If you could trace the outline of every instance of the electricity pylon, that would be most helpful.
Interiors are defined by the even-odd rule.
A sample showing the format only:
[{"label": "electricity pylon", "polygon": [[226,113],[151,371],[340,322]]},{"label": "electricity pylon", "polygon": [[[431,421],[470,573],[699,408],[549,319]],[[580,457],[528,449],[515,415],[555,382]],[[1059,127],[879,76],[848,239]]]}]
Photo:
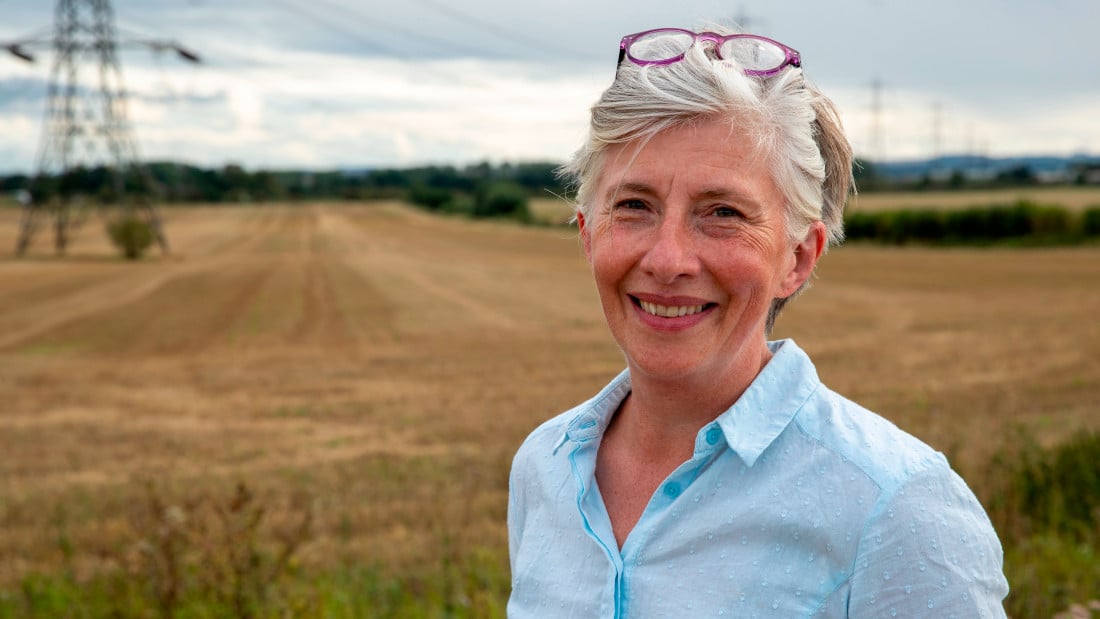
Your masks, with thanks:
[{"label": "electricity pylon", "polygon": [[[120,216],[142,219],[150,226],[159,245],[166,252],[168,247],[159,215],[154,204],[154,184],[151,176],[141,161],[128,119],[126,90],[118,57],[120,44],[115,27],[114,14],[109,0],[57,0],[52,38],[24,40],[0,44],[12,54],[26,61],[35,60],[29,49],[39,44],[50,44],[54,53],[45,119],[37,157],[35,178],[31,188],[31,199],[24,207],[16,251],[20,255],[26,251],[44,218],[53,216],[56,251],[63,254],[73,232],[85,218],[88,206],[94,200],[103,208],[114,207],[120,210]],[[135,39],[121,43],[175,51],[185,60],[199,62],[197,55],[172,42]],[[98,175],[109,176],[109,184],[94,197],[82,193]]]},{"label": "electricity pylon", "polygon": [[871,106],[871,134],[867,157],[876,163],[884,161],[886,156],[885,149],[885,140],[882,119],[884,109],[882,96],[884,84],[880,79],[876,78],[871,82],[872,97]]}]

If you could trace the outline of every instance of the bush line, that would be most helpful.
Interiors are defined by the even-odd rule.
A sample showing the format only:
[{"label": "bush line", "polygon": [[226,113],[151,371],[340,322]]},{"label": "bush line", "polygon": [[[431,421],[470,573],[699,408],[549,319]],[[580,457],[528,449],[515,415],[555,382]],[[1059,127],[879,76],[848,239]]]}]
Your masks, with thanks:
[{"label": "bush line", "polygon": [[866,213],[861,212],[849,213],[845,218],[846,239],[852,241],[870,241],[888,244],[965,245],[982,245],[998,243],[1049,245],[1077,244],[1100,238],[1100,206],[1093,206],[1077,214],[1059,206],[1041,205],[1028,200],[1020,200],[1011,204],[969,208],[958,210],[934,209],[906,209]]}]

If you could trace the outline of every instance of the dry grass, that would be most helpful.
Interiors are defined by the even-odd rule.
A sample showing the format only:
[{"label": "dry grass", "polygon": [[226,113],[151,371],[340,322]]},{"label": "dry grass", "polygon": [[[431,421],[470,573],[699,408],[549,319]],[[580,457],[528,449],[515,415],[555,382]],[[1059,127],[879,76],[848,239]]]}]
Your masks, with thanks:
[{"label": "dry grass", "polygon": [[540,223],[555,225],[564,225],[573,217],[573,203],[563,198],[550,197],[552,198],[537,198],[529,200],[529,209],[533,220]]},{"label": "dry grass", "polygon": [[[61,534],[78,550],[76,569],[89,572],[103,560],[94,550],[116,543],[147,479],[175,494],[231,487],[239,480],[275,496],[312,495],[318,535],[302,552],[306,563],[378,562],[397,569],[421,564],[435,553],[440,532],[459,532],[466,543],[503,549],[507,472],[514,449],[536,423],[592,394],[621,367],[622,361],[608,335],[573,232],[432,217],[396,204],[168,209],[165,214],[173,253],[132,264],[116,259],[97,223],[89,223],[66,258],[54,258],[43,235],[26,260],[0,257],[0,557],[0,585],[33,570],[57,568]],[[777,336],[793,336],[812,354],[825,381],[956,457],[965,473],[1022,423],[1050,442],[1084,426],[1100,428],[1100,321],[1100,249],[944,250],[850,247],[827,255],[816,286],[780,319]],[[0,211],[0,249],[13,247],[18,211]]]}]

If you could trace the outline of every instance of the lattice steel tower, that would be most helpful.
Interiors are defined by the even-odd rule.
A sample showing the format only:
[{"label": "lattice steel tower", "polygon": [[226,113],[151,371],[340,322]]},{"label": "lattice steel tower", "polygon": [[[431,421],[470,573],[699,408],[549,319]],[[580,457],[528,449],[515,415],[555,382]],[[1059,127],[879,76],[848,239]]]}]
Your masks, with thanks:
[{"label": "lattice steel tower", "polygon": [[[98,210],[117,209],[119,215],[141,218],[150,225],[162,250],[167,251],[168,246],[154,201],[155,187],[151,176],[141,161],[127,115],[127,94],[118,58],[120,44],[116,33],[114,14],[109,0],[57,0],[52,39],[19,41],[2,46],[23,60],[34,60],[27,48],[47,42],[55,54],[48,91],[48,100],[29,203],[25,205],[16,250],[17,255],[25,252],[38,229],[52,214],[56,251],[63,254],[74,231],[87,216],[87,211],[94,202]],[[146,40],[133,40],[125,43],[176,51],[183,59],[198,62],[197,56],[174,43]],[[109,183],[95,197],[82,193],[96,175],[109,175]]]}]

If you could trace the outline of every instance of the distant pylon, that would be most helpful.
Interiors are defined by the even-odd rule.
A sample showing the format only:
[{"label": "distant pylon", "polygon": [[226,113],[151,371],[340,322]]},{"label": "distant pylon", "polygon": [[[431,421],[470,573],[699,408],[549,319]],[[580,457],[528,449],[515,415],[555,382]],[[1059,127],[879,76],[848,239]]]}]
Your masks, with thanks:
[{"label": "distant pylon", "polygon": [[[16,249],[20,255],[26,251],[44,219],[53,216],[56,251],[62,254],[68,245],[71,235],[87,215],[87,209],[94,200],[101,208],[116,207],[122,216],[141,218],[149,224],[160,247],[167,252],[168,246],[159,215],[154,204],[154,187],[151,175],[141,162],[128,120],[126,91],[118,58],[119,41],[116,33],[114,14],[109,0],[57,0],[51,46],[55,55],[49,84],[47,105],[30,200],[24,207]],[[137,43],[157,49],[173,49],[186,60],[198,61],[197,55],[171,43],[139,40]],[[2,46],[19,58],[33,60],[26,48],[42,41],[18,41]],[[97,174],[109,175],[109,184],[95,196],[86,195],[85,190],[95,184]]]},{"label": "distant pylon", "polygon": [[880,79],[876,78],[871,83],[872,94],[871,111],[871,133],[869,149],[869,158],[875,162],[882,162],[886,159],[884,130],[882,122],[883,108],[882,92],[884,85]]}]

